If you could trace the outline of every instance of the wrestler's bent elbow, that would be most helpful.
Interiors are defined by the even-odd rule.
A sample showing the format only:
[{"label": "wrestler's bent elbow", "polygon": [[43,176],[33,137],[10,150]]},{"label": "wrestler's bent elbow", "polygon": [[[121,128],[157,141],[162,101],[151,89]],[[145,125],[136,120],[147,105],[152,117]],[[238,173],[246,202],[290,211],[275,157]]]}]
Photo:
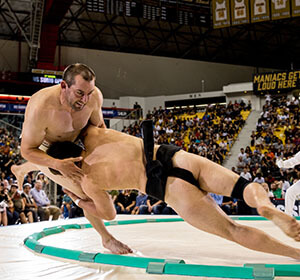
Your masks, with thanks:
[{"label": "wrestler's bent elbow", "polygon": [[109,220],[107,221],[115,219],[116,215],[116,211],[114,207],[108,207],[105,209],[97,207],[97,204],[96,207],[98,215],[102,218],[100,219]]},{"label": "wrestler's bent elbow", "polygon": [[103,215],[102,216],[103,219],[108,221],[113,220],[115,219],[116,215],[116,211],[111,211],[110,213],[106,213]]}]

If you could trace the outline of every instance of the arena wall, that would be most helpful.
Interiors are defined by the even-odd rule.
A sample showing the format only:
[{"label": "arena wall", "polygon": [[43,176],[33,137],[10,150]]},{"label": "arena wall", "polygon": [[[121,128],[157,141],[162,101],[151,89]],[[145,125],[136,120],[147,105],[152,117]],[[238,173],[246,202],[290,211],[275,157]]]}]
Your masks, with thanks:
[{"label": "arena wall", "polygon": [[[95,71],[97,75],[97,84],[103,92],[105,98],[110,99],[114,99],[125,96],[138,96],[140,97],[172,95],[195,92],[209,92],[222,90],[223,85],[234,83],[247,82],[252,81],[252,76],[256,71],[263,72],[270,71],[270,69],[257,69],[253,67],[231,65],[198,61],[161,57],[132,54],[67,47],[61,47],[61,56],[60,60],[62,65],[67,65],[71,63],[80,62],[90,65]],[[15,41],[0,40],[0,70],[18,71],[19,53],[19,43]],[[28,47],[27,43],[21,43],[21,71],[26,71],[28,56]],[[55,66],[57,66],[59,60],[57,47]]]}]

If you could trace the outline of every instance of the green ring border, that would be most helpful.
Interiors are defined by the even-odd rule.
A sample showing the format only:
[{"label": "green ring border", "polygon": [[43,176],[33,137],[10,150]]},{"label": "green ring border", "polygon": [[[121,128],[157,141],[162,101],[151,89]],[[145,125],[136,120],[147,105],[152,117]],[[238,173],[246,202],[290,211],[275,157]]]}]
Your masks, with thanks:
[{"label": "green ring border", "polygon": [[[295,277],[300,276],[300,264],[244,264],[244,267],[232,266],[198,265],[194,264],[185,264],[184,260],[169,259],[149,258],[97,253],[92,253],[49,246],[45,246],[37,241],[46,236],[63,232],[69,229],[75,229],[92,228],[92,224],[69,224],[42,229],[43,231],[34,233],[24,239],[24,245],[37,253],[67,259],[85,262],[104,264],[116,265],[146,269],[146,272],[152,274],[165,274],[174,275],[195,276],[225,278],[256,279],[274,279],[275,276]],[[118,221],[104,222],[105,226],[122,225],[147,223],[158,222],[178,222],[185,221],[181,218],[150,218],[148,219],[124,220]],[[258,216],[230,216],[234,220],[263,221],[268,219]],[[300,216],[295,218],[300,221]]]}]

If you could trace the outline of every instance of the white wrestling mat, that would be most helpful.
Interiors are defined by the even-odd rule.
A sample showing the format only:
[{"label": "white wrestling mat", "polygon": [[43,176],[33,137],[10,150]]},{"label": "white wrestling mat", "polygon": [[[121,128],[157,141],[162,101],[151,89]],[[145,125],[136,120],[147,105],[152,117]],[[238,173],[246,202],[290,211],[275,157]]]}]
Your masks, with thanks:
[{"label": "white wrestling mat", "polygon": [[[300,264],[293,259],[249,250],[226,240],[200,231],[184,222],[167,222],[165,223],[152,223],[121,225],[109,226],[108,229],[116,238],[125,243],[136,251],[131,256],[170,259],[182,259],[188,264],[216,265],[227,266],[242,266],[246,263],[283,264]],[[36,232],[40,232],[45,228],[68,224],[85,224],[89,222],[84,218],[55,221],[4,227],[0,227],[0,273],[1,279],[10,280],[28,279],[32,280],[37,279],[73,280],[96,279],[112,280],[159,279],[230,279],[228,278],[217,278],[173,275],[159,275],[146,273],[145,269],[82,262],[62,259],[36,253],[24,246],[23,239]],[[100,238],[94,229],[72,229],[64,232],[44,237],[38,241],[44,245],[95,253],[110,253],[102,247]],[[287,237],[275,225],[267,221],[237,221],[237,222],[258,228],[287,244],[300,248],[300,244]],[[178,216],[148,216],[118,215],[117,220],[160,218],[175,218]],[[276,277],[276,279],[300,279],[300,277]]]}]

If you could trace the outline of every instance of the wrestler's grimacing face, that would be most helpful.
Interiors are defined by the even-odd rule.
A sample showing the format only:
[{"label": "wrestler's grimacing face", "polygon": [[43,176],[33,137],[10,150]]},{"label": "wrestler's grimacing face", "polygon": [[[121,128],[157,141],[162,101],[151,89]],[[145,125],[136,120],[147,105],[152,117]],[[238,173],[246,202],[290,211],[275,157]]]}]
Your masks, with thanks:
[{"label": "wrestler's grimacing face", "polygon": [[73,110],[78,111],[82,110],[84,107],[88,102],[90,98],[90,96],[94,90],[95,86],[95,80],[90,81],[90,82],[86,81],[79,75],[77,75],[74,80],[75,80],[75,83],[69,87],[67,86],[66,90],[68,103]]}]

